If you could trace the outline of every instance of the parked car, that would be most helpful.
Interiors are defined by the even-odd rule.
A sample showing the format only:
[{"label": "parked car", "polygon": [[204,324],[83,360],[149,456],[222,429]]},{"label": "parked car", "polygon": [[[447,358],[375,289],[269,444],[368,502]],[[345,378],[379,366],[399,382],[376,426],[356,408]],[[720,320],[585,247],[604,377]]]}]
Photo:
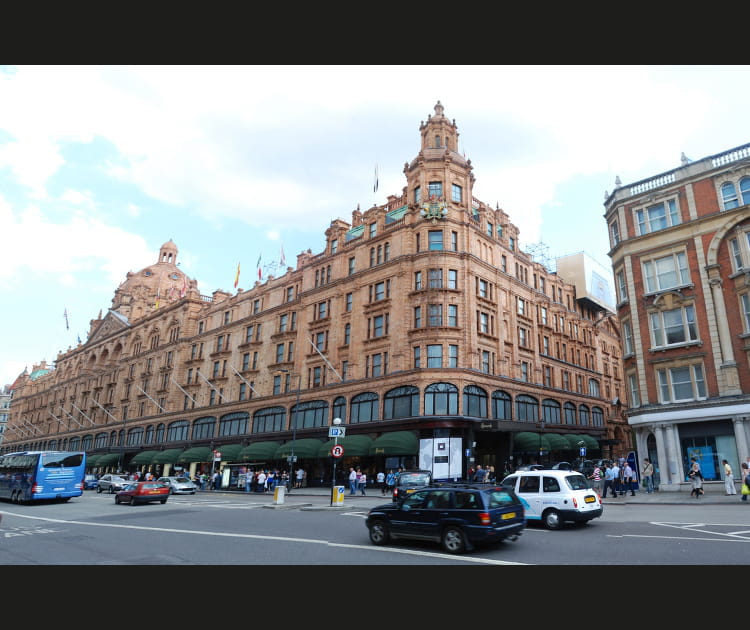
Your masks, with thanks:
[{"label": "parked car", "polygon": [[366,522],[371,542],[376,545],[383,545],[392,540],[402,539],[425,540],[440,543],[445,551],[456,554],[471,550],[478,545],[498,543],[508,539],[515,541],[524,529],[526,523],[523,505],[512,489],[496,485],[444,483],[426,488],[416,489],[401,500],[377,506],[369,511]]},{"label": "parked car", "polygon": [[527,520],[541,522],[547,528],[551,530],[559,529],[567,522],[585,523],[602,515],[603,507],[599,496],[593,489],[589,481],[580,473],[575,471],[546,469],[530,471],[517,471],[503,479],[502,486],[514,491],[523,504]]},{"label": "parked car", "polygon": [[401,471],[394,487],[392,497],[394,501],[398,500],[420,488],[425,487],[430,485],[432,481],[432,473],[428,470],[409,470]]},{"label": "parked car", "polygon": [[158,478],[157,481],[168,486],[170,490],[170,494],[195,494],[198,488],[197,488],[196,484],[186,477],[178,476],[167,476]]},{"label": "parked car", "polygon": [[167,502],[170,492],[170,488],[165,484],[155,481],[146,481],[142,482],[130,482],[126,487],[115,494],[115,504],[128,503],[132,505],[157,501],[163,504]]},{"label": "parked car", "polygon": [[106,474],[99,478],[98,483],[96,488],[98,493],[106,492],[110,494],[121,490],[132,482],[123,476],[112,474]]},{"label": "parked car", "polygon": [[96,489],[98,486],[98,479],[96,475],[90,474],[86,474],[84,478],[84,489]]}]

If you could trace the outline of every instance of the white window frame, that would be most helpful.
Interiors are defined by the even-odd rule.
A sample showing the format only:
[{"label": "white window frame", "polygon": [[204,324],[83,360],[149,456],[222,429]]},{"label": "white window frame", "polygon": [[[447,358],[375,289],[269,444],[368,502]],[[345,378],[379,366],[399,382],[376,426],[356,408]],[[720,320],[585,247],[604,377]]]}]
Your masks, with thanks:
[{"label": "white window frame", "polygon": [[[672,198],[640,208],[634,209],[634,222],[639,236],[663,230],[681,223],[681,218],[678,204],[676,198]],[[663,210],[663,216],[657,215],[656,213],[658,209]],[[660,224],[663,219],[663,225]]]},{"label": "white window frame", "polygon": [[690,285],[690,274],[685,251],[680,251],[642,261],[643,278],[647,294]]},{"label": "white window frame", "polygon": [[[698,400],[703,400],[707,397],[706,392],[705,377],[702,364],[695,363],[695,364],[667,367],[656,370],[657,384],[661,404],[667,404]],[[684,379],[684,374],[678,374],[683,380],[675,382],[675,377],[678,376],[677,371],[684,372],[686,369],[688,372],[690,387],[690,396],[678,398],[678,392],[674,389],[680,385],[686,386],[688,381]]]},{"label": "white window frame", "polygon": [[[671,309],[664,310],[649,314],[649,323],[653,348],[672,347],[688,345],[699,341],[697,323],[695,316],[695,308],[692,304]],[[679,312],[680,316],[680,327],[684,337],[679,341],[669,343],[667,339],[668,334],[667,331],[668,328],[674,329],[678,326],[674,324],[667,325],[668,323],[664,318],[669,314],[674,314]]]}]

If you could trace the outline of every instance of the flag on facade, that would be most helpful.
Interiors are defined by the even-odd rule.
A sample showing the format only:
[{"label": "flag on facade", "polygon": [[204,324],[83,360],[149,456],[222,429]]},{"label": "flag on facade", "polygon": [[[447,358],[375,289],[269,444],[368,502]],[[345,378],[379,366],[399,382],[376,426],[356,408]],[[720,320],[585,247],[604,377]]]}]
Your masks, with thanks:
[{"label": "flag on facade", "polygon": [[283,244],[281,245],[280,254],[280,264],[282,267],[286,266],[286,262],[283,248]]},{"label": "flag on facade", "polygon": [[154,307],[156,309],[160,308],[159,307],[160,299],[160,288],[158,288],[157,291],[156,301]]},{"label": "flag on facade", "polygon": [[258,280],[262,280],[261,260],[262,254],[258,257],[257,266]]},{"label": "flag on facade", "polygon": [[78,335],[77,340],[79,345],[81,344],[81,340],[80,335]]},{"label": "flag on facade", "polygon": [[373,191],[374,193],[377,192],[378,186],[378,168],[376,163],[375,168],[374,186]]},{"label": "flag on facade", "polygon": [[183,273],[183,282],[182,287],[180,293],[180,298],[184,298],[187,292],[187,278]]},{"label": "flag on facade", "polygon": [[64,312],[64,317],[66,325],[66,330],[69,330],[69,323],[67,311],[67,310],[66,306]]},{"label": "flag on facade", "polygon": [[234,284],[234,288],[237,288],[239,280],[240,274],[240,262],[238,262],[235,279]]}]

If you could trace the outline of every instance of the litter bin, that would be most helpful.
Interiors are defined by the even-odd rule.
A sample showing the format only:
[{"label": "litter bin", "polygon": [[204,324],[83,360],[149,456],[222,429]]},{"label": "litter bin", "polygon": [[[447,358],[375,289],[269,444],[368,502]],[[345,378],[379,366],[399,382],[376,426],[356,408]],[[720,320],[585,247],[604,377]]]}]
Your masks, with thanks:
[{"label": "litter bin", "polygon": [[286,488],[282,485],[278,485],[274,490],[274,504],[283,504],[285,499],[285,492]]},{"label": "litter bin", "polygon": [[332,491],[331,504],[335,506],[341,506],[344,504],[345,488],[344,486],[333,486]]}]

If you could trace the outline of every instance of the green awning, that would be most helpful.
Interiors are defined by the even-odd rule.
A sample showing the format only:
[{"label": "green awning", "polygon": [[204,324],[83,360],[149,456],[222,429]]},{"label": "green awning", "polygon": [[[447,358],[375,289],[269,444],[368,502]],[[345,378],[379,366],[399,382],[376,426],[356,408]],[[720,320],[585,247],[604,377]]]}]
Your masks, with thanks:
[{"label": "green awning", "polygon": [[87,453],[86,460],[86,467],[90,466],[92,467],[97,466],[98,461],[101,456],[101,454],[96,454],[88,455]]},{"label": "green awning", "polygon": [[576,454],[580,447],[579,442],[583,440],[580,435],[576,434],[565,434],[564,436],[568,443],[568,448],[576,451]]},{"label": "green awning", "polygon": [[593,437],[589,435],[585,434],[580,434],[580,439],[584,441],[587,449],[592,450],[600,450],[600,446],[598,441]]},{"label": "green awning", "polygon": [[[213,461],[213,457],[211,448],[207,446],[200,447],[196,447],[188,449],[180,453],[175,463],[209,462]],[[223,459],[223,452],[222,457]]]},{"label": "green awning", "polygon": [[321,440],[310,438],[291,440],[278,448],[274,455],[274,459],[285,459],[291,456],[292,452],[292,445],[294,448],[294,455],[299,458],[317,458],[320,447],[322,443]]},{"label": "green awning", "polygon": [[344,448],[344,456],[366,456],[370,454],[370,450],[374,441],[369,436],[363,435],[354,435],[352,436],[346,436],[339,438],[337,442],[334,440],[330,440],[324,443],[320,448],[318,457],[327,457],[331,455],[331,450],[336,442]]},{"label": "green awning", "polygon": [[220,452],[222,461],[229,462],[240,461],[239,455],[243,448],[242,444],[228,444],[224,445],[218,446],[217,445],[216,450]]},{"label": "green awning", "polygon": [[146,450],[138,453],[130,460],[129,464],[140,465],[148,465],[152,463],[153,459],[160,451],[154,450]]},{"label": "green awning", "polygon": [[[108,453],[100,456],[97,460],[96,465],[100,467],[111,466],[119,463],[120,459],[120,453]],[[124,466],[124,460],[123,463]]]},{"label": "green awning", "polygon": [[275,454],[280,447],[280,443],[273,441],[260,441],[250,444],[242,449],[238,457],[238,461],[264,461],[272,459],[275,459]]},{"label": "green awning", "polygon": [[419,443],[416,433],[409,431],[395,431],[386,433],[375,439],[370,448],[369,455],[405,456],[410,455],[416,455],[419,449]]},{"label": "green awning", "polygon": [[153,464],[173,464],[177,463],[178,457],[183,453],[183,449],[166,449],[168,450],[159,451],[154,457],[152,461]]},{"label": "green awning", "polygon": [[534,432],[520,432],[514,435],[514,450],[519,451],[534,452],[538,453],[540,449],[547,451],[552,450],[552,448],[546,434],[542,435]]},{"label": "green awning", "polygon": [[546,432],[542,435],[546,438],[550,445],[550,450],[569,450],[570,446],[568,441],[563,435],[556,433],[550,433]]}]

